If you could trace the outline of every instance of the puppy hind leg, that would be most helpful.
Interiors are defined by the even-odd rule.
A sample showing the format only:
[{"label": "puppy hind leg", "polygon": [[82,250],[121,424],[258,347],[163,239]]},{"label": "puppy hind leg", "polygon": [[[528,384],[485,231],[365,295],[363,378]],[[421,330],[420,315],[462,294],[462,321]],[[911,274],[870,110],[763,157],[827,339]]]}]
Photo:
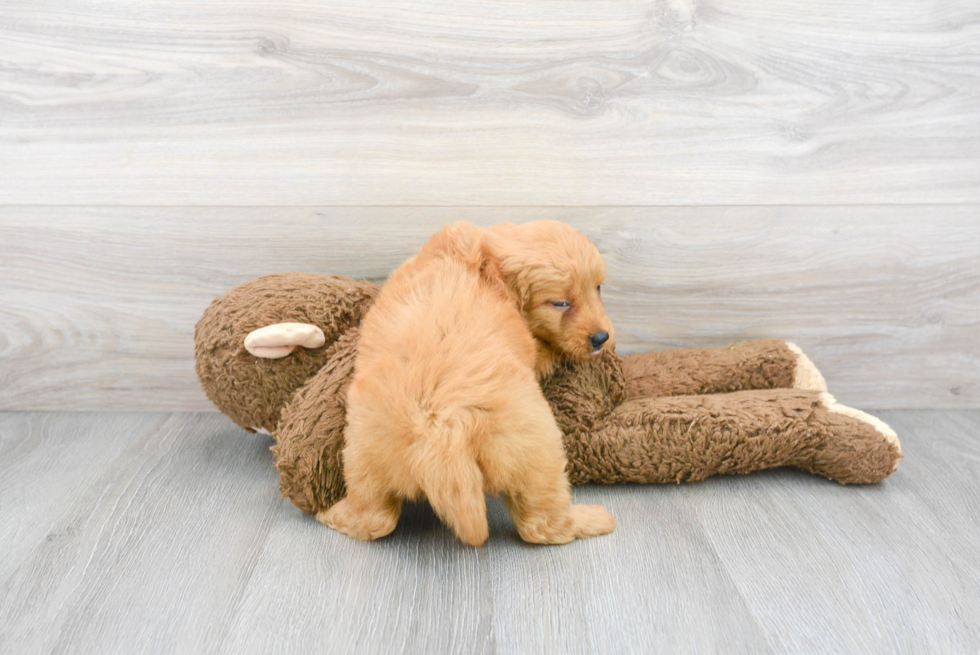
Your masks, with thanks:
[{"label": "puppy hind leg", "polygon": [[395,529],[400,516],[402,500],[389,485],[384,484],[382,477],[367,455],[350,443],[344,453],[347,494],[342,500],[316,514],[316,520],[357,540],[373,540],[388,535]]},{"label": "puppy hind leg", "polygon": [[[506,435],[502,438],[532,449],[521,456],[496,461],[498,469],[509,471],[503,484],[505,501],[523,540],[533,543],[550,544],[563,544],[578,538],[585,538],[613,532],[616,521],[604,507],[596,505],[573,505],[566,469],[566,459],[561,444],[561,435],[549,412],[542,420],[533,434],[520,434]],[[500,449],[498,455],[508,450]],[[520,448],[512,452],[522,452]]]},{"label": "puppy hind leg", "polygon": [[523,540],[531,543],[548,544],[564,544],[580,538],[585,538],[611,533],[617,524],[611,514],[603,506],[571,504],[571,492],[567,489],[560,490],[545,481],[539,479],[532,481],[522,489],[510,491],[504,495],[505,502]]},{"label": "puppy hind leg", "polygon": [[396,527],[401,511],[401,499],[390,495],[379,495],[372,497],[366,497],[358,493],[349,493],[345,498],[328,508],[317,513],[315,517],[318,521],[351,537],[363,541],[374,540],[390,534]]},{"label": "puppy hind leg", "polygon": [[615,529],[616,523],[615,519],[607,509],[600,505],[573,504],[570,509],[574,523],[574,530],[576,538],[586,538],[610,533]]},{"label": "puppy hind leg", "polygon": [[483,474],[473,456],[464,445],[457,443],[450,436],[450,441],[443,442],[437,453],[430,447],[417,464],[417,480],[434,511],[455,533],[461,541],[472,546],[480,546],[487,540],[489,533]]}]

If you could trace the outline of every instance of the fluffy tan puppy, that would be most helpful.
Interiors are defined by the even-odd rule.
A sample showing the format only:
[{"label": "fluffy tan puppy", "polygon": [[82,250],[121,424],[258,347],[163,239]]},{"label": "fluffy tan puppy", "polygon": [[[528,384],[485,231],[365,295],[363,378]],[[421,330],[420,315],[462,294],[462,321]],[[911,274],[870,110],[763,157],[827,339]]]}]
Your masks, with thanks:
[{"label": "fluffy tan puppy", "polygon": [[403,499],[427,498],[437,514],[466,544],[481,545],[488,537],[485,494],[502,494],[523,540],[538,543],[561,543],[613,531],[616,520],[601,506],[572,505],[561,434],[538,384],[538,376],[551,370],[559,358],[585,359],[611,346],[612,327],[601,302],[599,287],[606,273],[599,253],[584,235],[559,222],[543,221],[518,226],[505,224],[484,230],[464,222],[447,226],[389,278],[363,321],[354,375],[348,394],[346,445],[343,453],[347,497],[317,516],[323,523],[363,541],[388,535],[396,526]]}]

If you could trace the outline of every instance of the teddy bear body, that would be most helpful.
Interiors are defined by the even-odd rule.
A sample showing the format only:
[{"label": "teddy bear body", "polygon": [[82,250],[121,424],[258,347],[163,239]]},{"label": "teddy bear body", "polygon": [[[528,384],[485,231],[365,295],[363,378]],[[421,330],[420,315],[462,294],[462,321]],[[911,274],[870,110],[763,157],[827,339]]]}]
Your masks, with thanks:
[{"label": "teddy bear body", "polygon": [[[571,483],[660,483],[698,480],[717,473],[743,473],[776,466],[792,466],[845,483],[873,483],[893,472],[902,456],[897,436],[886,424],[862,412],[837,404],[827,392],[822,377],[800,350],[783,341],[765,338],[720,348],[686,349],[636,354],[622,358],[611,352],[583,364],[559,366],[541,385],[563,432]],[[271,433],[281,492],[305,512],[317,514],[344,497],[343,459],[346,390],[353,372],[359,324],[379,290],[378,284],[341,277],[285,272],[261,277],[232,289],[212,302],[195,330],[196,369],[203,388],[214,404],[244,429]],[[321,348],[298,348],[285,357],[270,359],[254,356],[245,347],[246,336],[262,328],[286,322],[317,326],[325,335]]]}]

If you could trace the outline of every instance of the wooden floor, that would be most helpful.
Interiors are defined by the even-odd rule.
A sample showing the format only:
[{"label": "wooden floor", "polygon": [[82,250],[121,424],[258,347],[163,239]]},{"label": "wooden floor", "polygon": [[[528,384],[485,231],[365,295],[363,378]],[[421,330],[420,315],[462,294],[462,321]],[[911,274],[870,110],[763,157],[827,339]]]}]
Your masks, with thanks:
[{"label": "wooden floor", "polygon": [[716,652],[967,653],[980,651],[980,411],[891,411],[880,414],[901,434],[906,457],[896,474],[877,486],[846,487],[788,469],[679,486],[578,487],[577,499],[604,503],[619,518],[614,534],[557,548],[523,545],[499,502],[490,504],[492,536],[481,550],[460,546],[424,504],[409,506],[395,534],[377,543],[358,543],[323,527],[278,496],[267,436],[246,434],[215,413],[0,413],[0,653],[273,653]]}]

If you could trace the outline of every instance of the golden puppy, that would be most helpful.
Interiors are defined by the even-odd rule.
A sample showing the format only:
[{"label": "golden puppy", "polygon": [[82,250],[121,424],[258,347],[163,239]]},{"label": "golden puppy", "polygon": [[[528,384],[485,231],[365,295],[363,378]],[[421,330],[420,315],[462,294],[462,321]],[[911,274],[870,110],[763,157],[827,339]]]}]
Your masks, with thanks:
[{"label": "golden puppy", "polygon": [[403,499],[427,498],[438,515],[467,544],[480,545],[488,538],[485,493],[502,493],[523,540],[539,543],[563,543],[612,531],[616,521],[602,506],[572,505],[561,435],[536,377],[551,370],[558,358],[584,359],[611,345],[612,327],[604,311],[598,290],[606,272],[600,254],[584,235],[558,222],[543,221],[519,226],[507,224],[484,230],[463,222],[447,226],[390,276],[362,323],[354,376],[348,394],[346,446],[343,452],[347,497],[316,517],[326,524],[357,539],[374,539],[389,534],[396,526]]}]

